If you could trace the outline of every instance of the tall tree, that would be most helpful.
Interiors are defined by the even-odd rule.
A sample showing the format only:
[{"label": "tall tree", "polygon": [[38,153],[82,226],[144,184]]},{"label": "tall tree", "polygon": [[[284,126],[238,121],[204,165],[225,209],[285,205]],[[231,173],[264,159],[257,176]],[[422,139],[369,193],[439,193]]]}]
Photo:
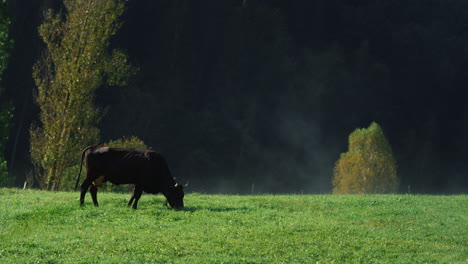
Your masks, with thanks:
[{"label": "tall tree", "polygon": [[[5,144],[8,139],[9,132],[11,123],[12,113],[13,108],[10,102],[6,102],[2,101],[0,105],[0,186],[7,185],[11,183],[12,179],[8,177],[6,160],[4,159]],[[9,27],[11,22],[10,18],[9,13],[8,1],[4,0],[0,0],[0,97],[3,91],[1,84],[2,78],[2,73],[6,68],[9,57],[9,50],[12,44],[12,41],[9,37]]]},{"label": "tall tree", "polygon": [[56,14],[50,9],[45,15],[45,21],[39,28],[39,33],[47,47],[41,59],[34,65],[33,76],[38,88],[35,98],[40,108],[40,124],[31,126],[31,155],[34,165],[35,175],[43,189],[56,190],[60,188],[64,170],[68,167],[74,165],[80,149],[89,144],[97,143],[99,139],[99,132],[97,125],[100,119],[100,112],[94,105],[95,90],[105,83],[113,85],[124,85],[130,73],[130,67],[127,63],[127,58],[125,54],[117,50],[108,51],[109,40],[121,26],[119,19],[124,10],[124,0],[65,0],[66,15]]},{"label": "tall tree", "polygon": [[9,37],[9,28],[11,21],[9,13],[9,8],[8,1],[4,0],[0,0],[0,77],[7,65],[9,55],[8,51],[11,47],[12,41]]}]

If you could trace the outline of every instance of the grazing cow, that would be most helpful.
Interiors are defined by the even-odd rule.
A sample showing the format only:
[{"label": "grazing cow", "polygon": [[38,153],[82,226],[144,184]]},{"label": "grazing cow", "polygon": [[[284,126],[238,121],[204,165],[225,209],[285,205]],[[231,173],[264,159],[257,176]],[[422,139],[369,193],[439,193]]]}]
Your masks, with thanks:
[{"label": "grazing cow", "polygon": [[77,177],[75,189],[77,188],[83,164],[84,161],[86,173],[84,181],[81,186],[80,205],[83,205],[86,193],[89,188],[95,206],[98,206],[97,197],[98,188],[102,187],[103,182],[109,181],[114,184],[135,184],[134,190],[127,206],[133,205],[133,209],[136,209],[139,200],[143,192],[155,194],[162,193],[166,198],[170,206],[174,208],[182,208],[184,194],[182,185],[177,184],[171,175],[166,161],[160,153],[155,151],[149,150],[122,148],[113,148],[101,146],[89,146],[83,150],[81,157],[80,171]]}]

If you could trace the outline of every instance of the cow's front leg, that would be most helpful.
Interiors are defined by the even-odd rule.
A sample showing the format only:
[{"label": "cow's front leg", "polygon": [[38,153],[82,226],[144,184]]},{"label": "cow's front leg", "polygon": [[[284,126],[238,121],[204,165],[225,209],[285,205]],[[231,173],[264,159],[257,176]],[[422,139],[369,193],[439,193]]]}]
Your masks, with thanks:
[{"label": "cow's front leg", "polygon": [[80,203],[81,207],[84,203],[84,201],[86,193],[90,186],[92,182],[93,181],[89,179],[91,178],[86,178],[82,184],[81,186]]},{"label": "cow's front leg", "polygon": [[129,207],[132,203],[133,201],[133,205],[132,207],[133,209],[137,209],[137,205],[139,200],[141,196],[143,191],[141,187],[137,186],[135,186],[135,187],[130,200],[128,204]]},{"label": "cow's front leg", "polygon": [[136,186],[135,186],[132,192],[131,197],[128,203],[127,202],[127,206],[131,206],[134,200],[135,196],[135,194]]},{"label": "cow's front leg", "polygon": [[99,206],[98,203],[97,198],[97,194],[98,188],[93,184],[91,184],[90,191],[94,205],[97,207]]}]

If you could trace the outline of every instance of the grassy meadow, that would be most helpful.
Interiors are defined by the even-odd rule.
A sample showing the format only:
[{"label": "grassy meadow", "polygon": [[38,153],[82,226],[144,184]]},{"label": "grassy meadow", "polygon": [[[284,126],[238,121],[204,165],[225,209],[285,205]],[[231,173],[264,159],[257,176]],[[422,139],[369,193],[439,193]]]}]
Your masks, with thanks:
[{"label": "grassy meadow", "polygon": [[127,209],[126,204],[130,194],[98,193],[100,207],[95,208],[88,193],[84,207],[78,205],[78,192],[47,192],[32,190],[0,189],[0,263],[468,263],[468,196],[384,195],[268,195],[248,196],[187,194],[185,200],[186,209],[177,211],[163,206],[163,196],[143,195],[137,210]]}]

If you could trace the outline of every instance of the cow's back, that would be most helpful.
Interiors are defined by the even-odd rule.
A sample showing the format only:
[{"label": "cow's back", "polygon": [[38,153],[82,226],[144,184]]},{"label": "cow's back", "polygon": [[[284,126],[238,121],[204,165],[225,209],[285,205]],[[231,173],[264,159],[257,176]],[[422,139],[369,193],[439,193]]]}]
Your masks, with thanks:
[{"label": "cow's back", "polygon": [[87,155],[87,166],[93,173],[105,176],[106,180],[116,184],[137,184],[143,186],[146,192],[154,193],[161,192],[160,188],[165,185],[175,183],[171,176],[166,162],[162,155],[158,152],[150,150],[119,148],[101,147],[94,150]]}]

